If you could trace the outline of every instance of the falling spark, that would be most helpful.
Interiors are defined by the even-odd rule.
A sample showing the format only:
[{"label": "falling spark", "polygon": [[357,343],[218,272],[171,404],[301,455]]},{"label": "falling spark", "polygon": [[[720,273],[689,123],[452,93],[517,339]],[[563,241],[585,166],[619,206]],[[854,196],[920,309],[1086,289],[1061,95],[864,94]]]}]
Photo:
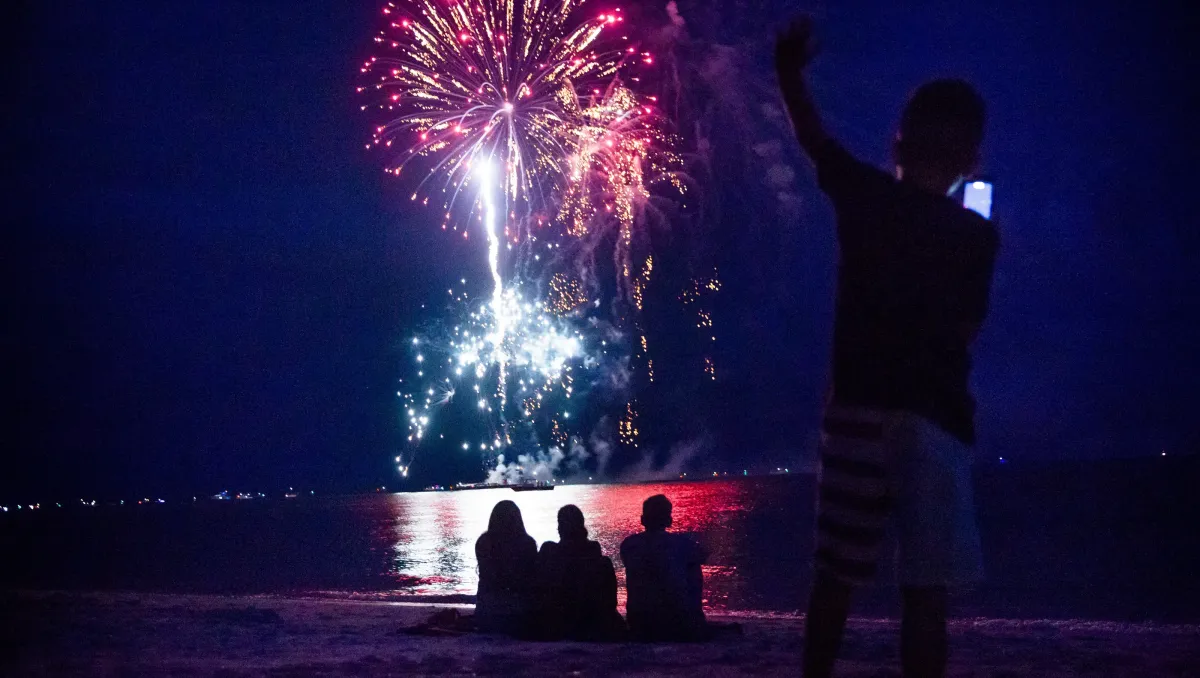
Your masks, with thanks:
[{"label": "falling spark", "polygon": [[[536,281],[563,260],[563,242],[539,237],[538,229],[556,225],[574,242],[599,243],[601,233],[615,232],[613,256],[619,270],[618,295],[641,312],[654,261],[647,255],[638,275],[632,274],[638,219],[649,207],[655,185],[666,185],[684,193],[681,164],[653,97],[641,97],[624,83],[639,81],[634,71],[655,61],[619,34],[625,19],[619,8],[584,13],[588,0],[413,0],[387,3],[382,12],[388,25],[374,38],[385,52],[362,64],[364,82],[357,92],[371,98],[381,122],[373,127],[370,147],[388,154],[387,173],[419,178],[410,200],[439,209],[441,228],[467,244],[482,234],[491,281],[487,297],[473,302],[467,288],[447,290],[451,301],[473,309],[448,338],[412,337],[419,378],[429,371],[435,387],[398,394],[407,413],[410,445],[419,446],[426,436],[436,409],[449,403],[464,384],[473,387],[479,411],[495,424],[493,434],[478,449],[494,454],[512,444],[510,414],[528,420],[538,415],[546,395],[556,392],[569,399],[574,392],[572,370],[588,363],[594,325],[584,322],[594,288],[590,270],[571,276],[559,271],[550,276],[545,298],[530,293],[543,288]],[[551,440],[564,445],[568,411],[551,424]],[[633,403],[627,407],[622,436],[637,440]],[[637,319],[632,320],[643,358],[647,354],[647,338]],[[406,476],[414,460],[412,454],[396,459],[401,474]],[[651,381],[654,364],[646,358]]]}]

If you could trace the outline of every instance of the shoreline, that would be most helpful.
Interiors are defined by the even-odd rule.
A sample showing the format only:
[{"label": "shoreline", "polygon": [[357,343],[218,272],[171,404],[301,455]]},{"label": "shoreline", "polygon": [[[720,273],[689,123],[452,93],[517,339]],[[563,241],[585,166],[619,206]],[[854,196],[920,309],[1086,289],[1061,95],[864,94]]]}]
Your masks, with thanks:
[{"label": "shoreline", "polygon": [[[421,622],[439,608],[474,609],[471,604],[232,595],[111,592],[6,591],[0,597],[17,634],[5,655],[14,657],[13,675],[48,676],[84,675],[281,676],[504,675],[686,675],[690,676],[797,675],[800,661],[802,618],[792,615],[711,615],[714,620],[740,622],[745,633],[740,637],[699,644],[576,643],[527,642],[480,634],[445,636],[409,635],[401,630]],[[1067,620],[952,619],[950,676],[1200,676],[1200,625]],[[840,676],[898,676],[898,620],[854,618],[849,622]]]}]

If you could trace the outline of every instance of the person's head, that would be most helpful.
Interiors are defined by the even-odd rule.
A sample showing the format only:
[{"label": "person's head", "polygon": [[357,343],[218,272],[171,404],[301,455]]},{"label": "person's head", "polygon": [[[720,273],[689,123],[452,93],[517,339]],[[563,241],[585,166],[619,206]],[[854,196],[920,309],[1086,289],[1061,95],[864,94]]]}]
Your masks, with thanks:
[{"label": "person's head", "polygon": [[898,177],[933,192],[948,193],[977,169],[984,132],[985,106],[981,97],[969,83],[956,79],[941,79],[924,84],[912,95],[902,114],[894,149]]},{"label": "person's head", "polygon": [[672,504],[665,495],[659,494],[650,497],[644,501],[641,522],[647,531],[665,530],[672,525]]},{"label": "person's head", "polygon": [[583,540],[587,538],[588,532],[585,526],[584,516],[581,510],[575,505],[568,504],[560,508],[557,515],[558,531],[561,540]]},{"label": "person's head", "polygon": [[491,513],[487,531],[497,536],[512,536],[525,534],[522,516],[518,506],[512,500],[504,500],[497,503]]}]

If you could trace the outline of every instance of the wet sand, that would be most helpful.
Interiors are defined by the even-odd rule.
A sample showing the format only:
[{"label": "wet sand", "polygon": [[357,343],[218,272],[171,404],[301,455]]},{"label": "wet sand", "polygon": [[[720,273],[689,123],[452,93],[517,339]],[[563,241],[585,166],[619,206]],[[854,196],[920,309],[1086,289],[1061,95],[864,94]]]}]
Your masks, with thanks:
[{"label": "wet sand", "polygon": [[[481,635],[438,637],[410,635],[401,631],[426,619],[437,608],[433,605],[237,596],[207,596],[105,593],[0,593],[6,630],[0,674],[19,676],[203,676],[238,677],[486,675],[579,676],[798,676],[802,620],[792,617],[718,618],[743,623],[744,636],[703,644],[605,644],[521,642]],[[949,675],[967,677],[1072,676],[1200,677],[1200,626],[1083,621],[959,619],[951,625],[952,660]],[[839,676],[899,676],[896,620],[854,619],[850,624]]]}]

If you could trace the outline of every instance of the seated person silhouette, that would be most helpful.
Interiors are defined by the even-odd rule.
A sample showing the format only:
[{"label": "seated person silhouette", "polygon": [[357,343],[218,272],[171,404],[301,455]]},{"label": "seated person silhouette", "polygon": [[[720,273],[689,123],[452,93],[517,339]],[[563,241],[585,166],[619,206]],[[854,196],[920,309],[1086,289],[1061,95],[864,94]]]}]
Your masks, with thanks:
[{"label": "seated person silhouette", "polygon": [[620,639],[624,634],[624,622],[617,610],[617,588],[615,572],[611,559],[603,555],[598,542],[589,540],[581,510],[574,505],[565,505],[557,513],[559,542],[545,541],[539,553],[539,581],[542,587],[541,628],[543,638],[592,641]]},{"label": "seated person silhouette", "polygon": [[534,590],[532,584],[535,580],[537,553],[536,542],[525,531],[520,510],[514,502],[506,499],[496,504],[491,514],[487,530],[476,540],[475,549],[479,570],[479,580],[475,618],[478,630],[524,637],[531,635],[534,610]]},{"label": "seated person silhouette", "polygon": [[701,567],[708,554],[687,535],[667,532],[672,523],[672,504],[661,493],[644,500],[641,521],[646,531],[629,536],[621,545],[621,557],[626,570],[627,604],[627,619],[631,635],[635,640],[652,641],[683,641],[704,639],[708,634],[702,604],[703,577]]}]

